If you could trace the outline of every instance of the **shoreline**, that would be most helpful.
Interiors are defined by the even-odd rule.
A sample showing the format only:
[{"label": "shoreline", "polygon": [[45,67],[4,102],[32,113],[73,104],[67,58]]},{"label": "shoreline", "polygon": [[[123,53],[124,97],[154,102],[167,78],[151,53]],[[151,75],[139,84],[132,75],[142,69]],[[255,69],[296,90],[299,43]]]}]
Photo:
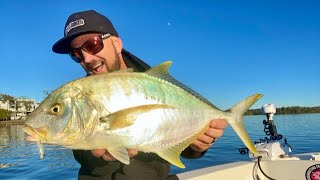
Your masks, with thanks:
[{"label": "shoreline", "polygon": [[25,121],[26,120],[12,120],[8,121],[0,121],[0,126],[4,126],[15,125],[24,125]]}]

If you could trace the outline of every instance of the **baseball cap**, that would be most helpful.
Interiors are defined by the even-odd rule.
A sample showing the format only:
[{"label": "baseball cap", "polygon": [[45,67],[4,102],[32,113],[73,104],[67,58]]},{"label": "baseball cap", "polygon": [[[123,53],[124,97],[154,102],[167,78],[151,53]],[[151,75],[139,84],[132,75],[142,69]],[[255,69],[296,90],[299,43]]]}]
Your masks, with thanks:
[{"label": "baseball cap", "polygon": [[[112,35],[119,37],[117,32],[109,19],[93,10],[89,10],[85,11],[79,12],[70,15],[65,25],[64,37],[56,42],[52,47],[53,52],[63,54],[68,54],[72,49],[70,45],[71,41],[76,37],[83,34],[92,33],[98,33],[105,34],[109,33]],[[132,68],[136,71],[145,71],[151,68],[150,66],[142,60],[134,55],[128,51],[123,48],[121,53],[125,62],[127,66]]]},{"label": "baseball cap", "polygon": [[52,49],[55,53],[66,54],[70,52],[71,50],[70,44],[73,39],[78,36],[83,34],[92,33],[100,33],[104,34],[109,33],[112,35],[119,37],[119,36],[113,25],[109,19],[93,10],[86,10],[88,11],[83,11],[75,13],[69,16],[69,17],[65,25],[64,33],[64,37],[56,42],[53,46]]}]

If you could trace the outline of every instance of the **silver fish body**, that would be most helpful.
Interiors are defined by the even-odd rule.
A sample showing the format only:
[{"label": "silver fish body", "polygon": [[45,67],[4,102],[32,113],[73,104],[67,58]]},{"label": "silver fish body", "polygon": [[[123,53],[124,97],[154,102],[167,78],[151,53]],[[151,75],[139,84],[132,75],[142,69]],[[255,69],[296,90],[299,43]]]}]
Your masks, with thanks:
[{"label": "silver fish body", "polygon": [[251,96],[227,111],[222,111],[195,92],[173,79],[167,72],[171,62],[166,62],[144,73],[126,72],[116,72],[86,77],[66,84],[56,90],[46,98],[27,120],[25,130],[30,136],[27,140],[61,145],[74,149],[107,149],[117,160],[129,165],[129,157],[126,149],[135,149],[139,151],[156,153],[171,163],[179,167],[184,167],[180,160],[180,153],[208,128],[208,123],[213,119],[226,119],[248,148],[254,153],[258,153],[243,126],[242,117],[246,110],[263,95],[258,94]]}]

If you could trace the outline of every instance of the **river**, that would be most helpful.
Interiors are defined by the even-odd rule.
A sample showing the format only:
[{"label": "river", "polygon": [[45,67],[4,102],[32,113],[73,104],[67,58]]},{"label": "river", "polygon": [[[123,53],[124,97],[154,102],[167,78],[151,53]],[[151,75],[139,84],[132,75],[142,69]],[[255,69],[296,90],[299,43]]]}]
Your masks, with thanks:
[{"label": "river", "polygon": [[[21,125],[11,125],[13,126],[0,127],[0,179],[77,179],[77,174],[79,167],[78,163],[74,159],[71,150],[51,145],[44,145],[46,155],[44,159],[40,160],[37,148],[35,144],[24,141],[24,134],[21,129]],[[320,135],[319,131],[320,127],[320,114],[302,114],[298,115],[276,115],[274,118],[278,133],[281,134],[286,138],[293,149],[293,154],[312,152],[320,152]],[[185,170],[176,167],[172,166],[172,173],[178,173],[215,165],[239,161],[250,160],[247,155],[241,155],[237,149],[244,146],[233,130],[228,126],[224,133],[223,137],[216,141],[213,147],[207,152],[203,158],[195,160],[189,160],[181,159],[186,166]],[[266,136],[263,130],[262,120],[266,117],[262,116],[245,116],[245,123],[246,129],[254,142]]]}]

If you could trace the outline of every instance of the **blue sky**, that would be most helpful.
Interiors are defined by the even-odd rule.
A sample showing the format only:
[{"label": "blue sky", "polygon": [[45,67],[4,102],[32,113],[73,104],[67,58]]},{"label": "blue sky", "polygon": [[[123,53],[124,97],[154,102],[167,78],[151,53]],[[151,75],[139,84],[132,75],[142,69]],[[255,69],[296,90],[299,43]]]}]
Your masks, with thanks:
[{"label": "blue sky", "polygon": [[22,0],[0,0],[1,36],[0,50],[2,55],[1,60],[0,92],[18,97],[23,96],[41,101],[44,97],[43,90],[53,90],[70,81],[85,75],[80,65],[75,63],[66,55],[54,54],[51,50],[52,45],[63,36],[64,23],[70,14],[79,11],[93,9],[109,17],[112,21],[124,43],[124,47],[153,66],[167,60],[173,61],[170,71],[172,75],[203,95],[220,108],[227,109],[251,94],[261,93],[265,96],[252,107],[259,108],[266,103],[274,103],[277,107],[298,105],[303,106],[320,106],[320,85],[319,81],[320,73],[320,1],[278,1],[274,0],[262,1],[212,1],[208,0],[186,1],[165,0],[161,1],[143,1],[71,0],[67,1],[57,0],[52,1]]}]

